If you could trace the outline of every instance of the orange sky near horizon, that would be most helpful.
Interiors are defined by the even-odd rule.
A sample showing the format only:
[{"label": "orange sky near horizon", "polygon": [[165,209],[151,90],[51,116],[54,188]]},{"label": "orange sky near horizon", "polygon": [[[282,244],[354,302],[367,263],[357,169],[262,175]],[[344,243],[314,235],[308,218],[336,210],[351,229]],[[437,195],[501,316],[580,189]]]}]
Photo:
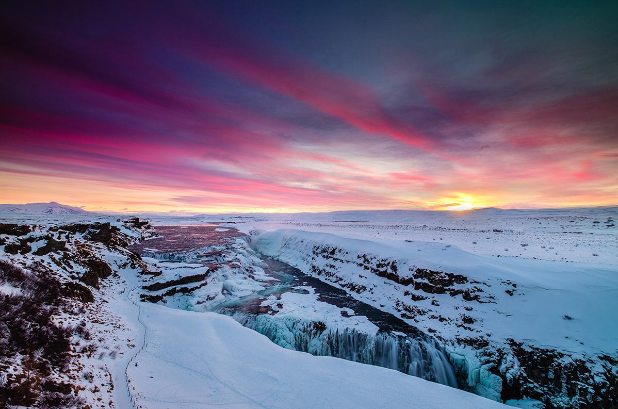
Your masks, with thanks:
[{"label": "orange sky near horizon", "polygon": [[611,192],[605,196],[580,195],[562,200],[535,199],[528,202],[509,202],[507,195],[483,193],[476,195],[463,192],[442,192],[434,197],[409,197],[409,202],[385,196],[383,201],[365,204],[353,200],[343,204],[335,202],[308,203],[295,206],[284,203],[254,201],[249,197],[233,195],[213,195],[211,203],[178,203],[177,196],[178,192],[149,185],[139,185],[131,184],[124,186],[109,181],[86,179],[66,178],[53,176],[33,175],[25,179],[22,174],[0,172],[0,202],[18,204],[55,201],[63,204],[83,208],[88,211],[131,212],[241,213],[258,212],[270,213],[319,212],[346,210],[380,210],[407,209],[461,211],[489,207],[512,208],[548,208],[602,206],[617,205],[616,195]]}]

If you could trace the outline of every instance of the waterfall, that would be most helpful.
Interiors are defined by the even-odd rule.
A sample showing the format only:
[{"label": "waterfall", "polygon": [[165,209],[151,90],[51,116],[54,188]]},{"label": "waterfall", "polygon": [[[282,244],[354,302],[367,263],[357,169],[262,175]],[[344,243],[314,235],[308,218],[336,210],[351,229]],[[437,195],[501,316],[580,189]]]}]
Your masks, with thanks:
[{"label": "waterfall", "polygon": [[392,369],[431,381],[454,387],[458,386],[454,370],[445,354],[436,341],[429,337],[414,337],[382,332],[371,334],[362,332],[349,328],[327,328],[324,323],[301,319],[286,317],[280,318],[266,314],[260,315],[250,315],[234,313],[233,317],[242,324],[266,336],[275,343],[286,348],[310,353],[317,356],[331,356],[356,362]]}]

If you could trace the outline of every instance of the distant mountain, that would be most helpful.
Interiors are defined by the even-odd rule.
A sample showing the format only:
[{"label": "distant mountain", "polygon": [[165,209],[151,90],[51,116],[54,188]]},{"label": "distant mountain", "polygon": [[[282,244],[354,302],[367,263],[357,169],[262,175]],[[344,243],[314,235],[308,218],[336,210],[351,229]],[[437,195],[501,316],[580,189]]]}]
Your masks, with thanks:
[{"label": "distant mountain", "polygon": [[48,203],[39,203],[17,204],[0,204],[0,214],[48,214],[52,215],[71,214],[89,214],[89,212],[80,208],[61,204],[54,202],[50,202]]}]

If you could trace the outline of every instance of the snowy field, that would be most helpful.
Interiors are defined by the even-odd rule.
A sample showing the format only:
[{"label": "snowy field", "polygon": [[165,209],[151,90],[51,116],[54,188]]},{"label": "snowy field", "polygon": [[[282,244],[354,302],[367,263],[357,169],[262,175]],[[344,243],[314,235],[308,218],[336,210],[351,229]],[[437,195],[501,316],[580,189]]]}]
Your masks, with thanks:
[{"label": "snowy field", "polygon": [[[91,265],[108,264],[111,275],[90,287],[94,298],[82,316],[64,312],[59,321],[76,327],[86,318],[89,335],[73,338],[83,353],[75,355],[75,367],[58,379],[72,379],[82,390],[78,393],[91,407],[140,408],[271,408],[334,407],[485,408],[505,406],[480,396],[500,400],[508,379],[522,382],[523,397],[505,402],[512,406],[543,407],[543,403],[525,398],[531,392],[552,394],[552,404],[565,408],[579,405],[593,385],[603,385],[603,370],[616,354],[618,327],[613,316],[618,307],[617,208],[527,211],[486,210],[466,213],[426,212],[344,212],[324,214],[273,215],[232,215],[177,217],[151,216],[155,226],[219,224],[210,230],[226,237],[229,244],[205,248],[188,258],[160,258],[156,237],[147,226],[115,216],[81,213],[5,214],[0,223],[28,223],[32,230],[25,234],[1,234],[0,259],[25,268],[39,262],[56,273],[62,283],[84,282]],[[206,311],[264,290],[270,283],[258,253],[280,260],[321,281],[345,291],[349,296],[401,319],[440,341],[470,393],[383,368],[299,352],[281,348],[264,336],[227,317]],[[325,322],[327,327],[356,326],[369,333],[377,327],[350,309],[323,303],[310,287],[297,286],[296,291],[269,295],[258,307],[270,312],[265,317]],[[14,282],[0,282],[0,293],[15,296],[24,292]],[[141,242],[142,251],[153,255],[142,259],[129,251],[128,244]],[[11,373],[18,374],[21,356],[8,361]],[[78,233],[70,233],[74,223],[100,223],[77,228]],[[162,306],[144,302],[144,294],[152,298]],[[544,384],[555,376],[558,387]],[[566,393],[576,384],[583,391]],[[250,237],[237,238],[236,228]],[[144,291],[153,284],[158,291]]]},{"label": "snowy field", "polygon": [[528,210],[485,209],[465,212],[427,211],[356,211],[325,213],[222,215],[201,215],[190,217],[171,217],[151,216],[154,224],[166,225],[173,224],[194,224],[231,221],[234,227],[246,233],[253,229],[263,230],[290,229],[329,233],[351,238],[406,240],[428,242],[439,242],[456,246],[470,253],[506,257],[513,257],[618,266],[618,207],[604,207],[599,208]]}]

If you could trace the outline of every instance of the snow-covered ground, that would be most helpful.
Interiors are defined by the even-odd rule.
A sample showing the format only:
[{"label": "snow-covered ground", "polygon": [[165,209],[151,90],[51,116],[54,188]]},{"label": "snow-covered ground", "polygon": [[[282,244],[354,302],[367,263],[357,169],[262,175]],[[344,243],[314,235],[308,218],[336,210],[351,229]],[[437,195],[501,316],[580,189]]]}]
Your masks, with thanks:
[{"label": "snow-covered ground", "polygon": [[[127,244],[152,237],[143,228],[126,223],[118,217],[90,214],[12,214],[1,217],[0,223],[30,223],[33,230],[23,235],[0,234],[0,258],[26,268],[37,261],[56,272],[63,282],[84,281],[94,258],[109,265],[113,274],[91,288],[94,298],[82,318],[64,314],[60,322],[75,326],[86,317],[91,340],[74,339],[82,344],[71,375],[90,407],[239,407],[435,407],[480,408],[501,406],[475,395],[382,368],[284,349],[230,318],[205,311],[266,289],[269,279],[253,250],[284,261],[319,279],[346,291],[350,296],[399,317],[446,345],[451,362],[467,379],[470,391],[496,399],[518,393],[502,393],[509,378],[524,382],[523,391],[555,394],[552,403],[568,408],[584,401],[568,400],[604,385],[602,375],[607,362],[614,374],[618,326],[612,316],[618,308],[618,236],[615,221],[618,216],[617,208],[531,211],[505,211],[494,209],[464,213],[428,212],[342,212],[326,214],[273,215],[231,215],[153,218],[158,225],[224,223],[212,230],[229,236],[233,244],[171,259],[160,254],[155,240],[144,241],[143,250],[153,257],[136,258],[120,243],[103,245],[108,236],[57,229],[70,223],[111,223]],[[376,326],[347,308],[321,302],[310,287],[297,286],[294,291],[268,296],[258,306],[279,320],[325,321],[326,328],[358,327],[366,332],[376,332]],[[9,283],[0,283],[1,294],[19,294],[21,290]],[[507,402],[512,405],[532,407],[540,403],[526,398]],[[167,307],[143,302],[144,295],[166,300]],[[234,228],[251,235],[249,242],[234,237]],[[52,248],[56,241],[66,242],[66,251]],[[165,285],[145,291],[153,282]]]},{"label": "snow-covered ground", "polygon": [[451,244],[471,253],[496,256],[538,259],[618,266],[618,207],[594,208],[519,210],[486,209],[464,212],[430,211],[356,211],[327,213],[220,215],[202,215],[190,217],[176,217],[152,216],[153,223],[161,225],[180,224],[198,224],[216,221],[233,222],[232,226],[246,233],[253,229],[263,230],[288,229],[330,233],[349,238],[407,240]]}]

